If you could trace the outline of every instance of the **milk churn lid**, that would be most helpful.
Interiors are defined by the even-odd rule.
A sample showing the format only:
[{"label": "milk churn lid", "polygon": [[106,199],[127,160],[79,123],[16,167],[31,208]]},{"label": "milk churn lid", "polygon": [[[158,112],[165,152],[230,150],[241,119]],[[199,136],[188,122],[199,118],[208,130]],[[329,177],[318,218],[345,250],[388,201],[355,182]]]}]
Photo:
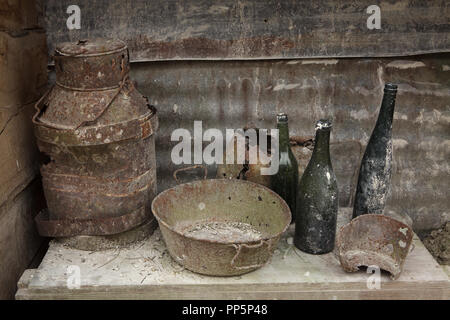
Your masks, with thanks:
[{"label": "milk churn lid", "polygon": [[127,48],[126,43],[118,39],[104,39],[100,38],[98,39],[80,40],[76,42],[64,42],[57,45],[55,50],[57,54],[65,56],[77,56],[81,57],[94,56],[115,53],[113,52],[121,51]]}]

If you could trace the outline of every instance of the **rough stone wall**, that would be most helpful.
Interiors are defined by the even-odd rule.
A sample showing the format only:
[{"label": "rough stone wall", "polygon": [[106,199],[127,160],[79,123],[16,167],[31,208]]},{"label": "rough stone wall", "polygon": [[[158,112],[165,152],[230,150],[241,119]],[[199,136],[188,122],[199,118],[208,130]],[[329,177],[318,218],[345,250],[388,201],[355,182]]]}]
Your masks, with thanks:
[{"label": "rough stone wall", "polygon": [[[416,231],[437,228],[450,219],[448,190],[450,149],[450,54],[438,54],[405,58],[359,59],[316,59],[292,60],[203,62],[199,61],[138,63],[132,64],[132,77],[137,83],[139,89],[159,109],[160,129],[157,135],[158,187],[160,191],[174,185],[172,173],[178,166],[172,164],[170,156],[171,149],[177,143],[169,141],[172,131],[177,128],[188,128],[192,134],[194,120],[203,120],[203,130],[210,128],[241,128],[250,123],[262,128],[274,128],[276,113],[288,112],[291,136],[307,137],[314,135],[314,123],[321,118],[332,118],[334,123],[331,139],[331,155],[340,190],[340,206],[352,206],[359,166],[366,145],[376,121],[381,102],[383,85],[386,81],[397,82],[399,86],[393,126],[393,142],[394,148],[392,188],[387,210],[395,210],[410,216]],[[306,165],[311,152],[308,148],[294,147],[302,171]],[[210,167],[210,176],[214,176],[214,167]]]}]

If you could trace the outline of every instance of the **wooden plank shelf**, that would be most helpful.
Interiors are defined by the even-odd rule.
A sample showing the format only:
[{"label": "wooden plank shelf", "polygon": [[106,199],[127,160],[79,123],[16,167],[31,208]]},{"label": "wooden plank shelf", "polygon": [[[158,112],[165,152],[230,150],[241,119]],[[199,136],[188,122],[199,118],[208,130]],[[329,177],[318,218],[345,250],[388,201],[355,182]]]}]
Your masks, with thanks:
[{"label": "wooden plank shelf", "polygon": [[[55,241],[51,242],[49,249],[40,266],[36,269],[26,270],[19,282],[15,299],[450,299],[450,283],[446,272],[437,263],[415,235],[414,248],[407,258],[403,272],[398,280],[392,281],[387,273],[382,272],[379,289],[370,289],[369,285],[372,275],[362,270],[355,273],[346,273],[341,267],[334,253],[322,255],[312,255],[304,253],[295,248],[291,243],[294,230],[292,225],[281,240],[270,263],[256,271],[238,277],[211,277],[195,274],[178,265],[167,252],[159,229],[149,238],[129,247],[97,252],[83,251],[68,248]],[[70,271],[69,266],[79,266],[81,287],[77,289],[69,289],[67,285],[73,275]],[[340,210],[338,221],[338,227],[350,219],[351,211],[348,207]]]}]

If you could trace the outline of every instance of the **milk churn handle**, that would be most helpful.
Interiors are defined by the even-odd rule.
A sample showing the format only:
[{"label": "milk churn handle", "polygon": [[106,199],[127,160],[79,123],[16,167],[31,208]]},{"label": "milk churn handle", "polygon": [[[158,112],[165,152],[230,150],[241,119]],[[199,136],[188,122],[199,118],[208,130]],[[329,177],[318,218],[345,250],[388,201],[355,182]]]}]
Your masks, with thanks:
[{"label": "milk churn handle", "polygon": [[40,107],[43,102],[53,88],[54,86],[53,84],[42,96],[35,104],[34,107],[35,108],[37,112],[34,115],[32,119],[33,124],[34,123],[37,123],[37,117],[41,114],[42,110]]},{"label": "milk churn handle", "polygon": [[[117,90],[113,96],[103,109],[101,113],[97,115],[97,117],[91,120],[87,121],[83,121],[73,130],[76,130],[80,128],[83,125],[88,122],[93,122],[97,120],[98,118],[102,116],[122,90],[124,86],[128,79],[129,74],[126,74],[122,79],[119,84],[119,86]],[[130,91],[134,88],[134,86],[131,81],[129,83],[131,84],[132,88]]]},{"label": "milk churn handle", "polygon": [[[54,87],[56,85],[52,85],[42,96],[35,104],[34,107],[35,108],[37,112],[35,114],[32,119],[32,122],[37,124],[37,119],[43,111],[41,107],[41,106],[43,102]],[[92,120],[88,122],[94,121],[103,114],[106,110],[111,104],[120,92],[125,82],[128,77],[128,75],[126,75],[124,79],[121,82],[119,87],[117,91],[106,106],[103,111],[96,119]],[[87,122],[88,121],[83,121],[73,130],[77,129]]]},{"label": "milk churn handle", "polygon": [[[88,121],[84,121],[79,124],[74,130],[76,130],[87,122],[92,122],[98,119],[108,108],[119,94],[122,90],[124,86],[127,82],[129,75],[128,72],[122,79],[119,84],[119,86],[116,92],[112,98],[110,100],[103,110],[95,119]],[[34,107],[37,111],[35,115],[33,116],[32,121],[33,123],[37,123],[37,117],[41,114],[42,110],[40,107],[42,103],[47,96],[51,92],[55,85],[52,85],[37,102],[34,106]],[[134,84],[130,81],[128,82],[131,86],[131,89],[127,92],[131,92],[134,88]],[[129,60],[129,55],[128,58]]]},{"label": "milk churn handle", "polygon": [[270,251],[271,249],[272,243],[271,239],[265,240],[261,239],[259,243],[252,245],[243,243],[237,244],[232,244],[232,246],[236,249],[236,253],[232,259],[230,263],[233,268],[238,270],[251,269],[259,268],[267,264],[268,260],[267,261],[263,263],[250,265],[246,266],[237,266],[236,267],[235,262],[239,255],[243,247],[251,249],[255,249],[267,244],[267,250]]},{"label": "milk churn handle", "polygon": [[[128,82],[131,87],[130,90],[128,90],[127,94],[133,90],[134,90],[134,85],[132,81],[127,81],[129,77],[129,70],[125,70],[125,65],[124,60],[122,57],[121,64],[121,69],[122,69],[121,73],[122,79],[119,83],[119,87],[114,95],[103,109],[101,113],[94,119],[89,121],[84,121],[79,124],[75,129],[76,130],[87,122],[91,122],[95,121],[104,114],[104,113],[123,89],[125,84]],[[126,48],[127,52],[127,61],[128,59],[127,65],[129,66],[130,57],[129,55],[129,51],[128,47]]]},{"label": "milk churn handle", "polygon": [[182,171],[187,171],[198,168],[203,168],[204,170],[204,175],[203,179],[206,180],[207,176],[207,167],[203,165],[193,165],[195,166],[191,166],[183,168],[178,169],[174,171],[173,176],[175,180],[179,185],[180,183],[180,181],[178,179],[177,174]]},{"label": "milk churn handle", "polygon": [[[107,104],[103,109],[101,113],[94,119],[88,121],[84,121],[79,124],[74,130],[78,129],[87,122],[91,122],[96,121],[99,117],[103,115],[104,113],[123,89],[126,83],[128,82],[131,87],[128,91],[128,93],[134,90],[134,85],[131,81],[127,81],[129,77],[129,69],[125,70],[125,63],[123,58],[122,57],[121,66],[122,71],[121,74],[121,78],[122,78],[117,89],[117,90],[113,96]],[[127,49],[127,64],[129,67],[130,57],[129,50],[127,46],[126,51]],[[87,40],[79,40],[79,44],[80,43],[84,44]],[[57,83],[60,87],[66,87],[62,85]],[[79,54],[79,53],[72,55],[68,55],[71,56],[75,56]],[[53,55],[53,59],[57,58]],[[73,90],[75,89],[73,88],[69,88]]]}]

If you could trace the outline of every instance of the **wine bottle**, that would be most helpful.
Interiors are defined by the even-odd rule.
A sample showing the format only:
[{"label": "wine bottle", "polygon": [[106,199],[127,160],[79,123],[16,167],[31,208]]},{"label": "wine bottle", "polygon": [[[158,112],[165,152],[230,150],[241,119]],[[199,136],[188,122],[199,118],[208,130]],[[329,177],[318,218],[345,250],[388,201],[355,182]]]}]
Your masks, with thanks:
[{"label": "wine bottle", "polygon": [[332,168],[329,149],[330,132],[333,124],[328,120],[319,120],[315,128],[316,132],[314,149],[309,162],[300,180],[297,204],[297,210],[294,243],[296,247],[305,252],[313,254],[321,254],[329,252],[334,249],[336,226],[338,207],[338,190],[336,178]]},{"label": "wine bottle", "polygon": [[291,150],[289,140],[288,118],[287,114],[281,113],[277,115],[277,128],[279,131],[279,168],[278,173],[272,176],[271,181],[271,189],[281,196],[287,202],[292,214],[292,219],[291,223],[295,221],[296,209],[297,193],[299,174],[297,161]]},{"label": "wine bottle", "polygon": [[374,129],[372,133],[363,156],[360,168],[354,203],[353,218],[363,214],[371,213],[372,214],[381,214],[385,206],[390,186],[391,177],[392,155],[392,126],[396,95],[397,91],[397,85],[389,83],[384,86],[384,94],[378,118]]}]

